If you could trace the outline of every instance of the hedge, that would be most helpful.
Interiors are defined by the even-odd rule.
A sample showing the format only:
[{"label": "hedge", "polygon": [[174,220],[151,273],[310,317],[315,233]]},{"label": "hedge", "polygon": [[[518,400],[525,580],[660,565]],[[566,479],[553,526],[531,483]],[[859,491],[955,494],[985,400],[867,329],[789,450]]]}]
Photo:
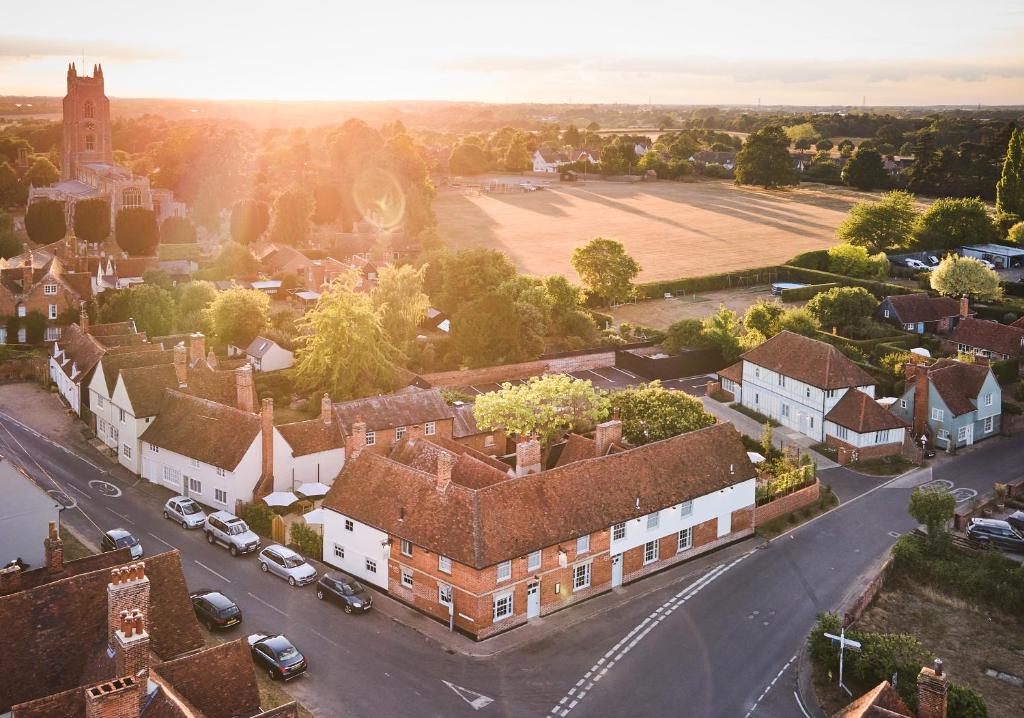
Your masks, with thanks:
[{"label": "hedge", "polygon": [[779,269],[777,265],[738,271],[641,284],[637,285],[637,291],[645,298],[663,298],[666,293],[678,294],[727,289],[740,286],[748,286],[759,283],[770,283],[779,273]]},{"label": "hedge", "polygon": [[829,271],[829,261],[828,250],[823,249],[806,252],[796,255],[785,264],[797,267],[815,270],[825,271]]},{"label": "hedge", "polygon": [[840,286],[838,283],[828,283],[824,284],[818,284],[795,288],[786,288],[781,291],[781,298],[783,302],[792,302],[809,300],[818,294],[827,291],[832,288]]},{"label": "hedge", "polygon": [[599,328],[604,329],[614,325],[614,318],[612,315],[604,313],[591,309],[589,311],[591,316],[597,324]]},{"label": "hedge", "polygon": [[1018,317],[1024,315],[1024,303],[1014,302],[1010,301],[1001,303],[996,305],[979,303],[972,305],[972,310],[975,314],[977,318],[988,319],[1002,322],[1007,314],[1012,314]]},{"label": "hedge", "polygon": [[841,345],[858,350],[866,354],[873,353],[880,344],[887,344],[913,342],[918,340],[917,335],[903,333],[882,337],[858,340],[851,339],[819,330],[817,338],[837,346]]},{"label": "hedge", "polygon": [[1024,282],[1003,282],[1002,285],[1005,294],[1018,297],[1024,297]]},{"label": "hedge", "polygon": [[879,299],[896,294],[909,294],[918,293],[919,290],[896,284],[871,280],[854,278],[830,272],[810,269],[789,265],[783,265],[780,269],[789,281],[805,282],[812,284],[820,284],[832,282],[845,286],[857,286],[865,288]]},{"label": "hedge", "polygon": [[1013,382],[1017,381],[1019,372],[1019,360],[1016,358],[1009,359],[993,362],[990,367],[1000,385],[1012,384]]}]

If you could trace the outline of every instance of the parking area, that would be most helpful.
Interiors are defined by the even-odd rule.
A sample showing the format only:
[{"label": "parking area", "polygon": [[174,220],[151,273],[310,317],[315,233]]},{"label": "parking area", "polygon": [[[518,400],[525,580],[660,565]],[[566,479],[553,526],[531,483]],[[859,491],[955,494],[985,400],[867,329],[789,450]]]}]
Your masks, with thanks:
[{"label": "parking area", "polygon": [[[613,366],[607,366],[570,372],[565,374],[574,378],[590,381],[596,387],[606,391],[612,391],[645,384],[650,380],[624,369]],[[664,387],[683,391],[694,396],[703,396],[709,378],[705,375],[691,377],[665,380],[661,382]],[[503,384],[498,382],[468,385],[461,388],[466,393],[474,396],[499,390]],[[527,379],[517,379],[504,382],[514,385],[525,383]]]}]

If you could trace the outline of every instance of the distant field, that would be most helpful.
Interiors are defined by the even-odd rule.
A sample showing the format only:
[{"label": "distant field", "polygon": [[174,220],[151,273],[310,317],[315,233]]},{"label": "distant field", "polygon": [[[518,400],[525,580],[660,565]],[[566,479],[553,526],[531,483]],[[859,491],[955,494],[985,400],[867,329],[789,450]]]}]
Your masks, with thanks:
[{"label": "distant field", "polygon": [[452,247],[488,246],[506,252],[523,272],[536,275],[559,274],[575,277],[570,261],[573,249],[598,236],[619,240],[643,267],[638,281],[654,281],[764,266],[782,262],[800,252],[829,247],[835,243],[834,231],[851,205],[871,195],[820,185],[790,190],[768,191],[738,187],[728,181],[684,183],[672,182],[624,183],[599,180],[560,185],[556,178],[547,190],[524,193],[483,195],[460,189],[441,190],[434,204],[441,234]]}]

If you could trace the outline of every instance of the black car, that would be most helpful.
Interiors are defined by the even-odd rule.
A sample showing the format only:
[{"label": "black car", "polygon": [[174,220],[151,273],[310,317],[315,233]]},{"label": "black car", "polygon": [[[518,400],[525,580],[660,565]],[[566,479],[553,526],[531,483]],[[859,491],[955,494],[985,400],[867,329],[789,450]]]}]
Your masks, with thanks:
[{"label": "black car", "polygon": [[316,595],[318,599],[335,601],[341,605],[346,613],[361,612],[368,611],[372,606],[372,597],[366,589],[357,581],[343,578],[336,578],[326,574],[318,580]]},{"label": "black car", "polygon": [[242,622],[242,614],[238,606],[223,594],[212,590],[200,590],[190,594],[191,601],[198,620],[206,626],[208,630],[232,628]]},{"label": "black car", "polygon": [[118,550],[124,548],[129,548],[131,559],[136,560],[143,557],[143,550],[139,540],[126,530],[121,528],[115,528],[104,533],[101,538],[101,551],[106,552]]},{"label": "black car", "polygon": [[261,632],[248,636],[248,641],[250,645],[253,658],[257,665],[265,670],[271,679],[281,678],[285,680],[289,680],[305,672],[308,666],[307,661],[288,639],[281,635],[268,635]]},{"label": "black car", "polygon": [[1005,521],[991,519],[975,518],[970,520],[967,530],[967,535],[983,545],[996,547],[1017,552],[1024,552],[1024,536]]},{"label": "black car", "polygon": [[1024,533],[1024,511],[1017,511],[1006,518],[1006,521],[1015,529],[1020,533]]}]

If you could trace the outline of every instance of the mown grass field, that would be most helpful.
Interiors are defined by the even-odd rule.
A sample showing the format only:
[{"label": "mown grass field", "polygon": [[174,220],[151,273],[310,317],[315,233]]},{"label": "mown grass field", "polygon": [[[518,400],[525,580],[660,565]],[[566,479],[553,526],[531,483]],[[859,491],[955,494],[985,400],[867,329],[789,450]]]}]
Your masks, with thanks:
[{"label": "mown grass field", "polygon": [[[783,262],[798,253],[832,246],[835,232],[851,205],[873,195],[821,185],[770,191],[736,186],[729,181],[627,183],[592,180],[571,184],[558,182],[556,176],[547,189],[532,192],[501,194],[480,194],[458,188],[441,190],[434,204],[442,237],[453,247],[488,246],[507,253],[522,271],[533,275],[562,274],[576,278],[570,262],[572,250],[599,235],[622,242],[643,268],[638,281],[654,281],[758,267]],[[523,177],[534,183],[545,178]]]}]

